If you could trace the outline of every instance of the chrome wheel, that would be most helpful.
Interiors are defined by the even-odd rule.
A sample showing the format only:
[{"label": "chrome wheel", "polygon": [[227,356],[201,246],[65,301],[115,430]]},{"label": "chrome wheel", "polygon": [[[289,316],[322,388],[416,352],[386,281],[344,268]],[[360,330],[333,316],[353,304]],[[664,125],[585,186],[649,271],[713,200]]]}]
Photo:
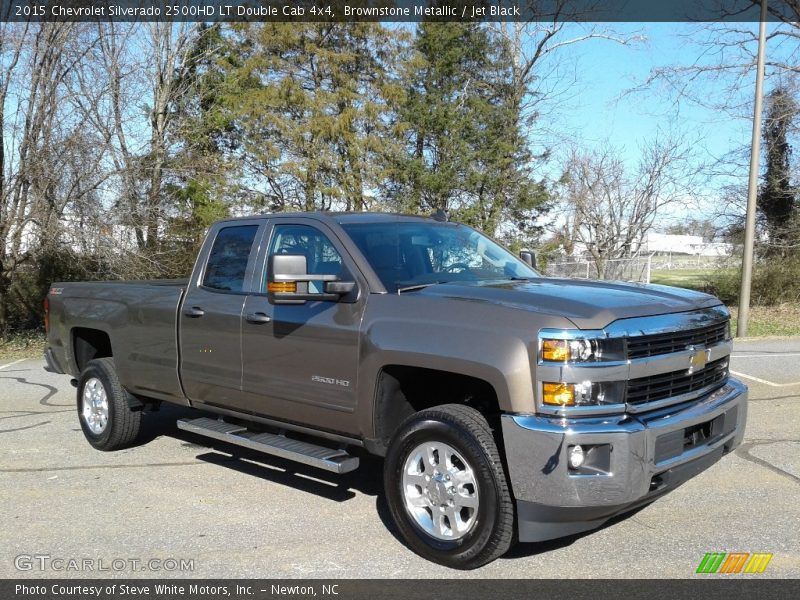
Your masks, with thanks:
[{"label": "chrome wheel", "polygon": [[466,535],[475,524],[479,505],[477,481],[472,467],[457,450],[447,444],[439,442],[426,442],[414,448],[407,457],[403,468],[402,489],[403,500],[407,511],[414,521],[425,533],[439,540],[457,540]]},{"label": "chrome wheel", "polygon": [[83,388],[82,401],[82,417],[92,433],[99,434],[103,432],[107,424],[109,415],[109,405],[106,391],[100,380],[96,378],[90,378],[86,382]]}]

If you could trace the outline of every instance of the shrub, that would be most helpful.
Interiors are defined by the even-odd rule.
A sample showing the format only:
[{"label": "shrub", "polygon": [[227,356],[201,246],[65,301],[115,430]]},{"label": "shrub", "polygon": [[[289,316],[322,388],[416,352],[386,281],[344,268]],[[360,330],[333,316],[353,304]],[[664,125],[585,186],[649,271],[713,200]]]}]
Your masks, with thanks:
[{"label": "shrub", "polygon": [[[800,302],[800,253],[798,255],[781,259],[771,259],[761,264],[756,264],[754,270],[751,291],[751,304],[758,305],[772,306],[783,303],[795,303]],[[709,278],[710,292],[716,295],[727,304],[738,305],[741,279],[741,268],[730,270],[721,270]]]}]

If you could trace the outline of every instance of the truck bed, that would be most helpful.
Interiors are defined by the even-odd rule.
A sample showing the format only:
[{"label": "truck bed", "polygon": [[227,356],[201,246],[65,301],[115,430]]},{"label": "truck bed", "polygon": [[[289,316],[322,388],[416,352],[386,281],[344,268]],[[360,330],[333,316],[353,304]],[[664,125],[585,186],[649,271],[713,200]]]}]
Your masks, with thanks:
[{"label": "truck bed", "polygon": [[81,328],[99,330],[107,333],[112,344],[118,374],[123,385],[131,392],[144,396],[181,403],[185,402],[178,374],[177,313],[189,280],[173,280],[141,281],[61,282],[51,285],[50,302],[50,327],[49,340],[57,361],[69,373],[77,377],[84,357],[76,354],[74,340]]}]

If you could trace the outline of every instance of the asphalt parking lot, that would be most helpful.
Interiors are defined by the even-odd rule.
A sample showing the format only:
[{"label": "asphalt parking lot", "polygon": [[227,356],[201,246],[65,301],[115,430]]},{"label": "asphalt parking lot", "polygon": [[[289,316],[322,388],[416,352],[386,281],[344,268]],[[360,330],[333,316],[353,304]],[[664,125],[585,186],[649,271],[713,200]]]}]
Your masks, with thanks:
[{"label": "asphalt parking lot", "polygon": [[[0,361],[0,577],[322,577],[326,578],[425,577],[558,578],[691,577],[706,552],[769,552],[775,554],[763,576],[800,578],[800,338],[736,342],[732,370],[750,385],[751,401],[745,442],[737,451],[656,503],[591,533],[550,543],[520,545],[504,558],[468,574],[440,567],[415,556],[393,534],[381,490],[381,462],[367,458],[358,471],[341,477],[222,444],[176,429],[175,420],[191,411],[171,407],[147,416],[144,445],[114,453],[97,452],[84,441],[75,412],[75,392],[67,377],[43,372],[41,360]],[[16,558],[36,555],[102,562],[106,572],[40,569],[41,559]],[[194,562],[181,572],[179,560]]]}]

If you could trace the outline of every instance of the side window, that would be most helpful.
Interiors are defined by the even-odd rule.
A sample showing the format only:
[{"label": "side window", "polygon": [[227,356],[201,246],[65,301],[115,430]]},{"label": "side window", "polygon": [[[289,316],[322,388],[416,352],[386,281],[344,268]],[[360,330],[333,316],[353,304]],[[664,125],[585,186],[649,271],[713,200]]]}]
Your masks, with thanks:
[{"label": "side window", "polygon": [[219,290],[241,292],[244,288],[244,282],[246,269],[250,252],[258,229],[258,225],[228,226],[219,231],[214,241],[207,263],[202,283],[206,287]]},{"label": "side window", "polygon": [[342,267],[342,257],[327,236],[319,230],[313,227],[304,225],[277,225],[274,230],[268,254],[281,254],[302,255],[306,257],[308,274],[341,275]]}]

